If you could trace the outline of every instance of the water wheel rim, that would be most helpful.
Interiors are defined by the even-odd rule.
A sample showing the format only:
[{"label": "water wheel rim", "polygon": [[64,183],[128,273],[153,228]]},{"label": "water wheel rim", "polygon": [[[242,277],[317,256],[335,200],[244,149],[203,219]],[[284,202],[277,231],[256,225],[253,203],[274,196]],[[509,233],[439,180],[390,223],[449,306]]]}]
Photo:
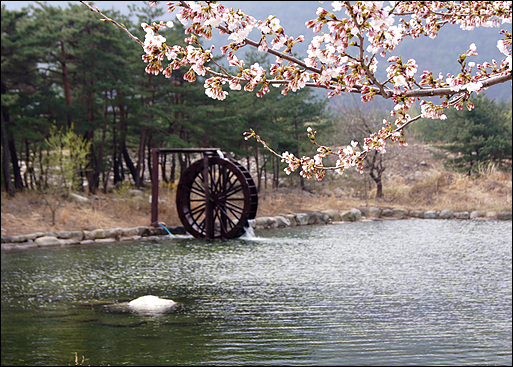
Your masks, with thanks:
[{"label": "water wheel rim", "polygon": [[[249,219],[253,219],[256,214],[256,188],[252,179],[238,163],[219,157],[209,157],[207,174],[205,178],[205,160],[199,160],[186,169],[182,175],[178,186],[176,200],[178,215],[186,230],[196,238],[235,238],[244,234]],[[209,215],[213,224],[209,226]]]},{"label": "water wheel rim", "polygon": [[229,159],[243,174],[248,183],[249,188],[250,192],[250,199],[249,197],[250,204],[248,216],[248,220],[255,219],[257,213],[258,205],[258,192],[256,184],[253,179],[249,171],[241,164],[237,161],[233,159]]}]

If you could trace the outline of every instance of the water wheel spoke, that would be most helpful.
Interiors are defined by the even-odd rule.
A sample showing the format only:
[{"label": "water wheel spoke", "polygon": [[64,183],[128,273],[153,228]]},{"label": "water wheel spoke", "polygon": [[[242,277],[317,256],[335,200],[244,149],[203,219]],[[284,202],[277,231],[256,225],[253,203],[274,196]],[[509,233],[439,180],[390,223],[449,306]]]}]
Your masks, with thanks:
[{"label": "water wheel spoke", "polygon": [[239,182],[237,178],[236,176],[235,178],[232,182],[231,177],[229,182],[228,180],[229,185],[227,188],[225,184],[224,192],[228,192],[232,190],[233,186],[237,184]]},{"label": "water wheel spoke", "polygon": [[221,171],[221,167],[218,167],[219,169],[216,185],[216,188],[217,192],[222,192],[226,184],[226,174],[227,174],[225,166]]},{"label": "water wheel spoke", "polygon": [[215,206],[213,214],[213,219],[214,223],[219,223],[219,227],[218,229],[216,225],[215,228],[215,230],[219,231],[221,234],[226,233],[226,229],[222,220],[221,219],[219,212],[219,208]]},{"label": "water wheel spoke", "polygon": [[215,165],[213,166],[209,166],[209,171],[208,169],[209,177],[209,189],[213,192],[218,192],[219,178],[219,173],[215,171],[217,171],[219,166]]},{"label": "water wheel spoke", "polygon": [[195,187],[194,184],[190,187],[190,192],[195,194],[199,196],[204,198],[205,196],[205,194],[204,187],[196,184],[196,186]]},{"label": "water wheel spoke", "polygon": [[232,187],[229,191],[228,189],[225,193],[226,198],[230,198],[230,197],[235,195],[241,191],[243,190],[243,186],[239,184],[238,186]]},{"label": "water wheel spoke", "polygon": [[[195,193],[199,195],[205,199],[206,191],[211,191],[207,189],[209,188],[205,188],[205,182],[203,177],[203,172],[200,172],[195,180],[194,180],[192,185],[190,186],[194,186],[194,184],[196,189]],[[200,193],[201,191],[201,195]]]},{"label": "water wheel spoke", "polygon": [[232,186],[238,182],[236,175],[232,172],[230,172],[232,171],[228,172],[225,178],[223,187],[222,188],[224,192],[225,192],[229,191]]},{"label": "water wheel spoke", "polygon": [[222,220],[228,220],[231,224],[232,229],[235,225],[235,224],[226,209],[227,209],[226,206],[222,205],[224,206],[219,206],[218,205],[217,210],[219,214],[219,219]]},{"label": "water wheel spoke", "polygon": [[202,180],[198,179],[194,180],[196,181],[193,181],[192,185],[197,187],[199,189],[203,190],[204,188],[204,182]]},{"label": "water wheel spoke", "polygon": [[226,204],[227,209],[229,209],[234,215],[238,215],[240,217],[244,211],[243,207],[227,201]]},{"label": "water wheel spoke", "polygon": [[202,219],[204,220],[199,223],[196,220],[195,222],[199,230],[205,233],[206,231],[205,219]]},{"label": "water wheel spoke", "polygon": [[[229,214],[224,207],[219,206],[215,209],[217,209],[219,221],[221,227],[224,231],[224,233],[226,233],[230,230],[234,228],[237,224],[230,218]],[[231,228],[227,228],[226,224],[228,224]]]},{"label": "water wheel spoke", "polygon": [[195,207],[196,208],[191,208],[191,212],[190,210],[191,215],[196,215],[199,211],[200,213],[200,215],[205,212],[206,206],[207,205],[203,202],[202,204]]},{"label": "water wheel spoke", "polygon": [[189,224],[198,228],[204,227],[204,223],[205,217],[202,213],[200,213],[197,215],[196,215],[191,212],[190,211],[188,216],[189,220]]}]

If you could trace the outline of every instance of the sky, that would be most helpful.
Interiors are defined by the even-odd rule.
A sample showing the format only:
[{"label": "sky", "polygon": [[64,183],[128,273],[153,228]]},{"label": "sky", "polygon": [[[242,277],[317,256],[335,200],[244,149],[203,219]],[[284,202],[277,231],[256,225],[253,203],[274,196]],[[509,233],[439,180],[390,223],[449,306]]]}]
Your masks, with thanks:
[{"label": "sky", "polygon": [[[228,7],[239,8],[256,18],[266,18],[270,13],[279,17],[286,12],[290,13],[294,6],[300,6],[304,7],[306,3],[314,10],[308,20],[315,18],[315,9],[322,4],[318,1],[232,1],[221,1],[222,4]],[[128,11],[128,4],[137,3],[143,3],[143,1],[86,1],[87,3],[96,5],[100,10],[113,8],[123,13]],[[1,1],[2,4],[5,4],[7,9],[12,10],[19,10],[29,4],[36,5],[36,1]],[[78,3],[78,1],[46,1],[47,5],[58,6],[63,8],[67,7],[68,3]],[[169,20],[172,15],[168,15],[170,18],[163,20]],[[305,25],[302,21],[301,26]],[[165,0],[161,3],[167,3]]]},{"label": "sky", "polygon": [[[228,7],[239,8],[247,14],[259,19],[264,19],[271,15],[277,16],[289,36],[296,37],[303,34],[307,41],[313,36],[312,32],[304,26],[305,22],[316,17],[315,11],[318,7],[323,5],[318,1],[221,1],[222,4]],[[135,3],[143,4],[143,1],[86,1],[87,3],[92,4],[102,10],[107,10],[114,9],[126,14],[128,11],[128,5]],[[31,4],[37,6],[36,1],[0,1],[6,5],[7,10],[18,10]],[[47,5],[66,8],[69,3],[80,3],[76,0],[74,1],[46,1]],[[176,20],[175,15],[166,12],[161,20],[165,21],[172,20]],[[310,42],[304,42],[305,46],[296,48],[302,52],[306,52],[306,45]],[[160,1],[165,5],[168,1]]]},{"label": "sky", "polygon": [[[100,8],[110,9],[113,8],[122,12],[128,9],[127,5],[135,1],[94,1],[94,4]],[[5,4],[7,9],[12,10],[18,10],[30,4],[36,5],[36,1],[1,1],[2,4]],[[47,4],[55,7],[59,6],[63,8],[67,7],[68,3],[74,3],[79,1],[46,1]],[[86,1],[89,3],[93,3],[93,1]]]}]

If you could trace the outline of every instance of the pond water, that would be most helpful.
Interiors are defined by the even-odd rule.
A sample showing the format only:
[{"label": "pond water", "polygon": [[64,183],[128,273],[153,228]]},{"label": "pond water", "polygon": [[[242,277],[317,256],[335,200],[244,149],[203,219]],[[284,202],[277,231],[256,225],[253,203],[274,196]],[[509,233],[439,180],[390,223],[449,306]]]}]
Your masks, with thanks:
[{"label": "pond water", "polygon": [[[411,220],[379,221],[300,227],[261,232],[254,238],[210,242],[188,238],[180,238],[157,243],[140,243],[37,250],[32,252],[2,254],[1,365],[75,365],[75,352],[80,359],[85,355],[85,365],[432,365],[512,365],[512,221]],[[148,294],[183,302],[183,309],[177,313],[153,316],[108,311],[101,302],[124,302]]]}]

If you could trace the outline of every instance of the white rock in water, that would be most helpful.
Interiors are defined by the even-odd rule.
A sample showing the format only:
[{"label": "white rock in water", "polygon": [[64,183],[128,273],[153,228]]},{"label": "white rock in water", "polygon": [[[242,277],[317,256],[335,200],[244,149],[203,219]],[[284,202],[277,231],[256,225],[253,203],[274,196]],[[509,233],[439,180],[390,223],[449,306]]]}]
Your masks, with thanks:
[{"label": "white rock in water", "polygon": [[163,299],[156,296],[150,295],[146,295],[133,300],[128,303],[128,306],[133,310],[141,312],[157,312],[155,313],[165,312],[177,305],[177,302],[169,299]]}]

